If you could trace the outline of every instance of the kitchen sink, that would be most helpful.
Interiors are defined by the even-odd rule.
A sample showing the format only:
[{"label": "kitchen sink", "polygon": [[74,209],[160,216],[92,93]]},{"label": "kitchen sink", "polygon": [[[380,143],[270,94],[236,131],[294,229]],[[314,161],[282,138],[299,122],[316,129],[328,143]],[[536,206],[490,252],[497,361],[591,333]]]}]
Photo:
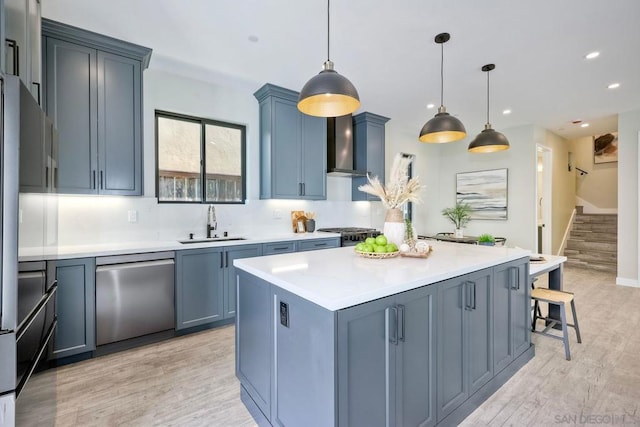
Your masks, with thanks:
[{"label": "kitchen sink", "polygon": [[246,238],[240,237],[215,237],[213,238],[204,238],[196,239],[180,240],[179,242],[182,244],[193,244],[197,243],[218,242],[233,241],[246,240]]}]

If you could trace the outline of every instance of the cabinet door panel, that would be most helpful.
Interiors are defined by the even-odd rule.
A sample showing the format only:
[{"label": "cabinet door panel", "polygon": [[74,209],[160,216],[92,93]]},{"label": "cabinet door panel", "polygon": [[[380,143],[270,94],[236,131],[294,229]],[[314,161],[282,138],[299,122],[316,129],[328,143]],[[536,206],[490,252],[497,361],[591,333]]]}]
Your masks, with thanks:
[{"label": "cabinet door panel", "polygon": [[494,350],[494,374],[498,373],[508,365],[513,360],[511,319],[510,300],[510,291],[509,268],[504,264],[493,268],[494,282],[493,290],[494,316],[493,322]]},{"label": "cabinet door panel", "polygon": [[20,85],[20,115],[26,119],[20,121],[20,147],[19,184],[20,192],[46,192],[48,183],[44,142],[44,116],[36,102],[30,99],[31,96],[25,86]]},{"label": "cabinet door panel", "polygon": [[435,302],[437,286],[425,287],[399,295],[396,300],[399,311],[399,327],[402,332],[397,350],[396,387],[396,426],[417,426],[426,427],[436,424],[435,373],[436,309],[437,305]]},{"label": "cabinet door panel", "polygon": [[526,263],[518,263],[513,266],[511,272],[511,280],[515,281],[512,287],[511,296],[511,312],[513,332],[513,350],[514,358],[523,353],[530,346],[530,338],[531,316],[530,309],[531,305],[530,298],[530,285],[528,281],[528,271]]},{"label": "cabinet door panel", "polygon": [[96,179],[97,167],[97,117],[94,113],[97,107],[96,64],[96,51],[86,47],[47,37],[47,62],[46,66],[47,114],[54,119],[55,125],[58,130],[58,188],[60,193],[97,193]]},{"label": "cabinet door panel", "polygon": [[387,317],[385,311],[393,302],[391,297],[369,303],[338,311],[338,395],[339,401],[338,417],[340,426],[386,426],[389,404],[387,397],[388,384],[394,379],[394,373],[387,370],[388,364],[387,355],[391,355],[387,333]]},{"label": "cabinet door panel", "polygon": [[64,357],[95,350],[95,258],[88,259],[57,261],[56,278],[58,282],[58,289],[56,293],[56,311],[58,322],[54,340],[53,358]]},{"label": "cabinet door panel", "polygon": [[272,198],[300,198],[300,171],[300,114],[295,103],[282,100],[276,98],[273,102],[272,131],[273,146],[272,169]]},{"label": "cabinet door panel", "polygon": [[177,260],[176,267],[176,298],[177,330],[209,323],[223,318],[223,281],[222,254],[221,250],[204,249],[206,250],[180,251],[176,255]]},{"label": "cabinet door panel", "polygon": [[302,114],[302,169],[303,199],[321,200],[326,199],[326,161],[327,151],[326,147],[327,141],[326,134],[327,130],[326,119],[322,118],[314,117]]},{"label": "cabinet door panel", "polygon": [[471,299],[470,305],[472,309],[468,311],[468,326],[469,348],[468,354],[469,366],[469,394],[472,394],[490,380],[493,375],[493,351],[492,328],[492,278],[491,269],[469,274],[469,295]]},{"label": "cabinet door panel", "polygon": [[233,263],[234,260],[239,259],[260,256],[261,254],[261,245],[254,245],[252,246],[240,247],[227,249],[225,254],[226,270],[224,296],[224,317],[227,318],[234,317],[236,312],[236,289],[237,273]]},{"label": "cabinet door panel", "polygon": [[98,155],[99,165],[99,192],[103,194],[142,195],[141,182],[142,178],[141,167],[141,145],[140,114],[141,108],[140,61],[98,51],[97,58],[98,96],[98,131],[99,151]]},{"label": "cabinet door panel", "polygon": [[456,278],[441,282],[438,299],[439,305],[438,340],[438,398],[438,420],[440,421],[462,403],[468,397],[467,378],[468,372],[466,368],[466,336],[467,330],[464,325],[465,317],[465,282],[463,278]]}]

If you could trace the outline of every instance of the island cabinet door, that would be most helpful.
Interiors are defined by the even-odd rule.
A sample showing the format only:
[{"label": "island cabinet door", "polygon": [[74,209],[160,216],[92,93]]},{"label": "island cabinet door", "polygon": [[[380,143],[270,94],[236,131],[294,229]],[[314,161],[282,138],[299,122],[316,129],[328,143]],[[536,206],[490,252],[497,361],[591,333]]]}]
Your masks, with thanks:
[{"label": "island cabinet door", "polygon": [[220,248],[199,249],[178,251],[176,255],[176,313],[177,319],[176,326],[178,330],[209,323],[223,319],[223,254]]},{"label": "island cabinet door", "polygon": [[494,314],[493,332],[494,362],[494,374],[498,373],[511,363],[515,358],[530,346],[530,310],[528,274],[528,263],[524,260],[517,260],[508,263],[502,264],[493,268],[494,282],[493,292]]},{"label": "island cabinet door", "polygon": [[466,288],[468,304],[466,312],[469,344],[468,349],[469,379],[469,395],[473,394],[493,377],[493,351],[492,308],[493,304],[492,295],[492,269],[487,269],[468,275]]},{"label": "island cabinet door", "polygon": [[439,422],[466,400],[469,395],[468,380],[469,371],[468,366],[467,336],[469,328],[465,325],[469,301],[469,288],[466,275],[441,282],[438,291],[438,306],[439,312],[437,326],[437,417]]},{"label": "island cabinet door", "polygon": [[396,364],[395,371],[396,375],[395,408],[396,419],[395,426],[415,426],[428,427],[436,424],[436,390],[435,365],[436,333],[435,328],[437,315],[436,310],[437,285],[430,285],[398,295],[396,302],[398,331],[396,345]]},{"label": "island cabinet door", "polygon": [[392,425],[395,415],[395,386],[390,388],[390,384],[395,384],[395,344],[391,342],[397,340],[395,320],[397,309],[393,309],[394,301],[392,296],[338,311],[337,353],[338,369],[338,425],[345,427],[363,426],[371,427]]}]

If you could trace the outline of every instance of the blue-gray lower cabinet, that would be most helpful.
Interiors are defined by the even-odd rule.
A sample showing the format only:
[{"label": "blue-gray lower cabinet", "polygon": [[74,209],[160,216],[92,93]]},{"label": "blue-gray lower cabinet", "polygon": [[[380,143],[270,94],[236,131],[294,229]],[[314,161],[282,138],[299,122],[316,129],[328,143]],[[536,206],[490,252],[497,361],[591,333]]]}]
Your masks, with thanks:
[{"label": "blue-gray lower cabinet", "polygon": [[298,242],[298,252],[326,249],[340,247],[340,238],[329,238],[325,239],[321,239],[302,241]]},{"label": "blue-gray lower cabinet", "polygon": [[438,350],[437,370],[438,374],[438,422],[443,419],[457,408],[482,386],[493,377],[492,306],[491,290],[492,278],[492,269],[486,269],[471,274],[447,280],[440,284],[438,299],[439,313],[437,346]]},{"label": "blue-gray lower cabinet", "polygon": [[56,312],[58,321],[53,349],[51,357],[55,359],[95,350],[95,258],[61,260],[56,262],[56,276],[58,287],[56,294]]},{"label": "blue-gray lower cabinet", "polygon": [[494,267],[493,272],[495,285],[493,298],[494,308],[494,370],[496,374],[501,371],[530,346],[530,285],[528,281],[530,264],[517,260]]},{"label": "blue-gray lower cabinet", "polygon": [[224,289],[223,248],[207,248],[203,249],[182,250],[176,252],[176,329],[178,330],[214,322],[224,318],[224,301],[223,297]]},{"label": "blue-gray lower cabinet", "polygon": [[236,283],[237,281],[236,270],[233,264],[234,260],[238,259],[261,256],[262,252],[261,245],[255,244],[257,245],[249,245],[227,248],[224,253],[224,308],[224,318],[231,318],[235,316],[236,310]]},{"label": "blue-gray lower cabinet", "polygon": [[437,285],[424,287],[343,310],[338,312],[338,424],[342,426],[402,426],[407,425],[431,426],[436,424],[435,353],[436,297]]},{"label": "blue-gray lower cabinet", "polygon": [[278,254],[291,253],[296,252],[297,249],[296,242],[292,241],[285,241],[281,242],[266,243],[262,244],[262,255],[273,255]]}]

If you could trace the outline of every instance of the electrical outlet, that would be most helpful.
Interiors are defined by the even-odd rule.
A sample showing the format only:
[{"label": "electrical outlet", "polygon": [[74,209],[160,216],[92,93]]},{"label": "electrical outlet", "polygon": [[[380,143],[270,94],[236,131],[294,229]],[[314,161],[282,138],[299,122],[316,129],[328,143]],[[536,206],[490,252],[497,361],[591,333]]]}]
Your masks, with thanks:
[{"label": "electrical outlet", "polygon": [[131,223],[136,223],[138,220],[138,214],[136,210],[129,210],[128,213],[128,222]]}]

